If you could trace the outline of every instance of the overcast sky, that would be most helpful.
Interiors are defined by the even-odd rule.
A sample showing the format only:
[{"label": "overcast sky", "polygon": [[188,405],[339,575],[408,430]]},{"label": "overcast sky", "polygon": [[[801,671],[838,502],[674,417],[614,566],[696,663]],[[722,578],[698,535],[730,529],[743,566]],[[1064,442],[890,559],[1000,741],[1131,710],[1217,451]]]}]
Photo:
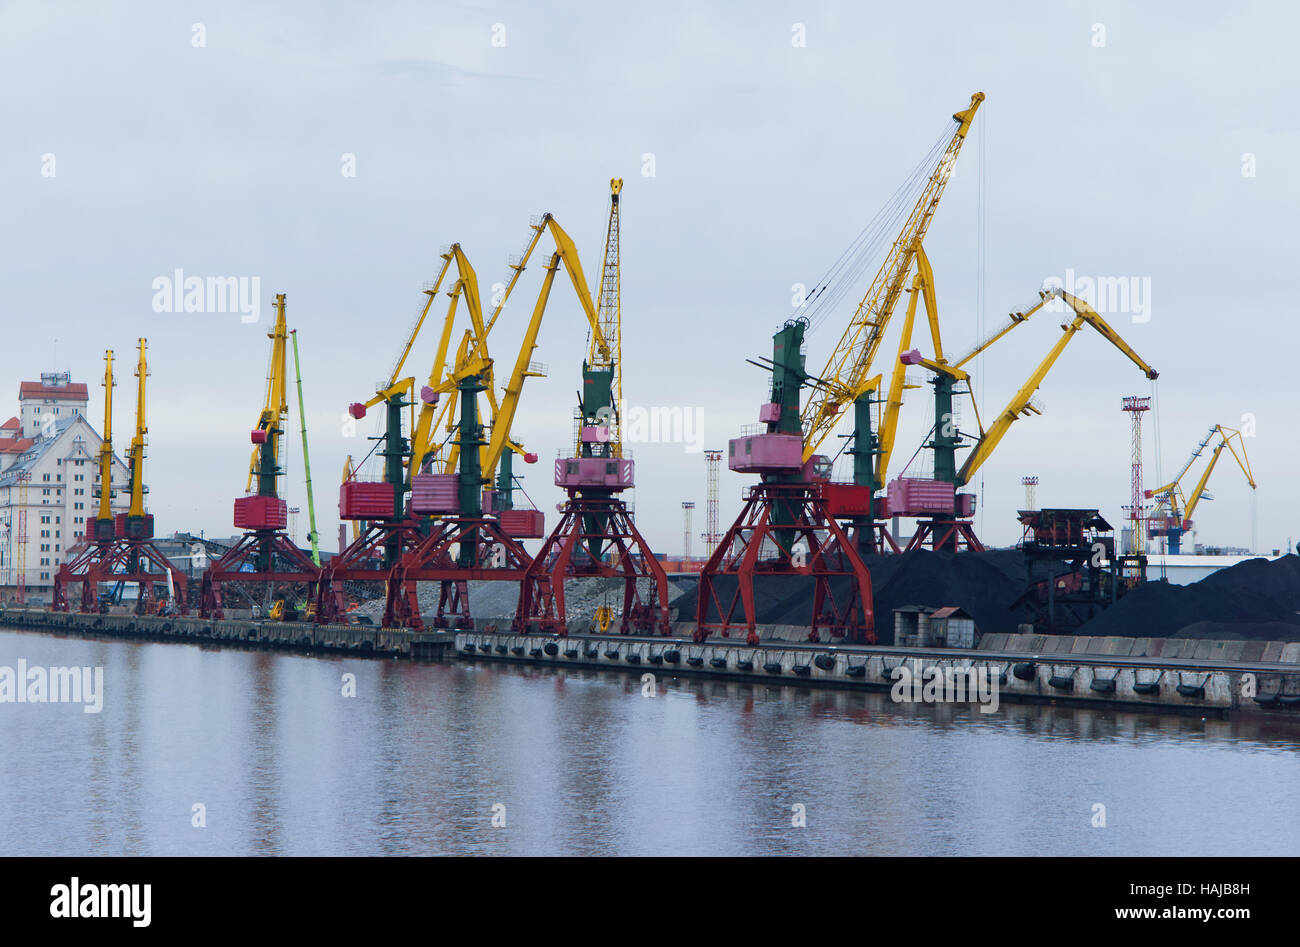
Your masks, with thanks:
[{"label": "overcast sky", "polygon": [[[1150,288],[1147,311],[1106,317],[1157,370],[1161,472],[1171,475],[1212,423],[1239,427],[1250,414],[1260,548],[1300,539],[1294,496],[1295,310],[1291,283],[1298,201],[1295,12],[1289,5],[1067,3],[898,5],[845,3],[436,4],[4,2],[0,7],[0,160],[6,344],[0,348],[0,389],[16,414],[18,382],[57,368],[92,386],[91,420],[99,427],[103,349],[132,364],[138,335],[150,341],[149,498],[160,529],[232,534],[231,501],[243,492],[251,428],[262,403],[272,297],[284,291],[301,344],[320,534],[334,548],[338,475],[346,454],[366,454],[371,420],[349,439],[340,415],[388,373],[443,246],[459,240],[486,288],[504,277],[534,215],[550,210],[575,239],[595,280],[611,175],[625,178],[622,283],[626,396],[631,406],[701,409],[704,447],[724,447],[766,399],[767,376],[744,359],[770,355],[772,331],[791,314],[792,285],[815,282],[902,182],[974,90],[987,95],[927,240],[948,348],[961,352],[978,337],[979,178],[984,177],[985,326],[992,327],[1051,276],[1126,277]],[[1098,507],[1117,524],[1129,490],[1129,428],[1120,397],[1152,392],[1139,370],[1090,330],[1073,341],[1039,392],[1046,413],[1017,423],[982,471],[980,532],[989,543],[1017,540],[1022,475],[1037,474],[1041,505]],[[536,355],[551,373],[528,383],[513,433],[544,460],[526,471],[527,492],[555,521],[550,463],[568,441],[587,329],[570,287],[558,281]],[[685,443],[635,444],[638,523],[659,551],[682,552],[681,501],[696,500],[695,533],[704,529],[705,460]],[[181,268],[187,276],[260,278],[260,322],[229,313],[155,313],[153,281]],[[1060,335],[1056,315],[1022,326],[983,360],[981,415],[989,422]],[[1253,498],[1228,458],[1197,516],[1199,542],[1249,545]],[[500,378],[506,375],[542,276],[536,258],[492,338]],[[929,425],[928,388],[910,393],[893,472],[911,456]],[[810,370],[824,366],[866,283],[807,341]],[[133,378],[124,371],[117,391],[119,448],[127,446]],[[736,516],[747,477],[723,472],[722,523]],[[289,500],[305,508],[297,433],[289,442]],[[1147,485],[1157,479],[1156,426],[1147,418]],[[428,371],[436,335],[429,331],[414,358],[417,376]],[[874,370],[889,371],[898,318]]]}]

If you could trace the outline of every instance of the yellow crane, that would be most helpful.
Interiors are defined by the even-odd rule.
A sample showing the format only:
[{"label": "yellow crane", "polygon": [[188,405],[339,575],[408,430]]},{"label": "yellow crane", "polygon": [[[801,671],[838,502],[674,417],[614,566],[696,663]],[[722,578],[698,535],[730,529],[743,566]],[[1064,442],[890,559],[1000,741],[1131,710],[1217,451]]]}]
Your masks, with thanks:
[{"label": "yellow crane", "polygon": [[[1157,497],[1156,509],[1151,518],[1154,524],[1152,535],[1168,535],[1168,552],[1175,555],[1180,554],[1182,533],[1191,529],[1193,525],[1192,516],[1200,500],[1213,498],[1206,492],[1206,486],[1225,448],[1232,454],[1252,490],[1257,488],[1249,463],[1242,434],[1239,430],[1216,424],[1212,427],[1173,480],[1163,486],[1144,492],[1147,498]],[[1217,435],[1218,439],[1204,471],[1189,496],[1184,494],[1181,487],[1181,481],[1208,444]]]},{"label": "yellow crane", "polygon": [[100,500],[95,524],[94,537],[98,542],[113,540],[115,534],[114,517],[111,509],[112,489],[112,467],[114,456],[112,441],[112,412],[113,388],[115,384],[113,373],[113,350],[109,349],[105,353],[106,368],[103,383],[105,390],[104,427],[98,460],[100,489]]},{"label": "yellow crane", "polygon": [[834,350],[801,414],[804,439],[803,459],[808,461],[832,432],[843,408],[874,390],[881,378],[870,374],[875,357],[934,214],[955,166],[957,158],[984,95],[978,92],[973,94],[968,108],[952,115],[957,125],[904,225]]},{"label": "yellow crane", "polygon": [[[951,479],[958,487],[969,483],[976,471],[984,464],[1015,421],[1024,416],[1041,412],[1032,402],[1032,397],[1071,339],[1086,325],[1094,328],[1139,367],[1148,378],[1155,379],[1159,376],[1086,301],[1059,289],[1040,292],[1040,301],[1026,311],[1012,313],[1008,324],[952,364],[936,359],[923,358],[916,350],[900,356],[900,363],[920,365],[944,378],[967,383],[969,392],[969,375],[963,368],[979,354],[1053,300],[1058,298],[1075,313],[1075,319],[1061,326],[1063,334],[986,431],[976,414],[980,435],[962,467]],[[951,452],[959,443],[960,434],[952,430],[944,431],[946,412],[951,419],[951,386],[947,404],[936,403],[935,462],[935,479],[948,479],[948,473],[955,465],[951,459]]]},{"label": "yellow crane", "polygon": [[128,452],[128,460],[130,472],[130,503],[128,511],[128,520],[145,517],[144,500],[143,494],[146,490],[143,473],[147,429],[146,418],[146,379],[148,375],[146,356],[146,339],[138,338],[139,357],[135,374],[137,378],[136,426]]},{"label": "yellow crane", "polygon": [[261,496],[277,496],[276,480],[280,473],[280,442],[289,409],[287,398],[287,344],[288,336],[284,294],[276,294],[276,317],[272,330],[266,335],[273,342],[269,365],[264,403],[255,430],[260,433],[251,455],[245,493],[253,493],[255,476],[258,480],[257,491]]}]

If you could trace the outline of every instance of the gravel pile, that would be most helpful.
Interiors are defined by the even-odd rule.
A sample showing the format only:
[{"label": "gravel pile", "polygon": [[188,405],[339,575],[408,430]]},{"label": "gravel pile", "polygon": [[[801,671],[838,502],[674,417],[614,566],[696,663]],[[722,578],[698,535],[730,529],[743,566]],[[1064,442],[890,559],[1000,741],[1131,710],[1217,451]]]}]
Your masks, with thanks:
[{"label": "gravel pile", "polygon": [[[567,580],[565,584],[566,613],[570,620],[593,618],[596,608],[607,603],[617,616],[622,614],[623,580],[614,578],[583,578]],[[469,581],[468,586],[470,612],[475,618],[512,619],[517,609],[520,585],[513,581]],[[417,591],[422,614],[433,615],[437,612],[440,582],[420,582]],[[382,618],[385,603],[382,595],[359,606],[355,613],[377,622]],[[695,588],[694,576],[685,582],[670,576],[669,591],[669,608],[687,591]],[[643,601],[652,600],[653,580],[641,579],[639,589]]]}]

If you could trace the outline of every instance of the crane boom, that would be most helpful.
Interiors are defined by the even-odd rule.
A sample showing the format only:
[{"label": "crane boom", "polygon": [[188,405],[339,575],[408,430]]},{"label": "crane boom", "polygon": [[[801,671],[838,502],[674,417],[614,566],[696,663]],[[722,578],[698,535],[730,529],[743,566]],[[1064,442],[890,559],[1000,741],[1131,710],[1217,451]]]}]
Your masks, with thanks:
[{"label": "crane boom", "polygon": [[276,319],[272,329],[267,335],[272,341],[264,404],[255,429],[264,432],[266,440],[259,446],[255,446],[252,451],[246,488],[246,493],[252,493],[254,476],[258,478],[258,494],[265,496],[277,496],[276,479],[279,473],[280,438],[283,433],[283,423],[288,413],[286,369],[286,349],[287,329],[284,294],[276,294]]},{"label": "crane boom", "polygon": [[113,515],[111,510],[113,449],[112,444],[112,405],[114,381],[112,365],[114,352],[110,349],[105,352],[106,369],[103,384],[105,391],[104,428],[99,454],[100,499],[97,517],[98,521],[112,521]]},{"label": "crane boom", "polygon": [[1045,294],[1040,306],[1053,296],[1059,296],[1076,314],[1075,319],[1063,327],[1063,334],[989,428],[980,438],[957,475],[957,486],[965,485],[988,458],[1014,422],[1023,415],[1038,412],[1030,404],[1031,398],[1068,343],[1084,325],[1090,325],[1122,352],[1151,379],[1158,378],[1158,372],[1146,363],[1100,316],[1091,306],[1079,298],[1060,290],[1054,290]]},{"label": "crane boom", "polygon": [[146,379],[148,375],[146,356],[146,339],[138,338],[139,357],[136,373],[137,378],[136,425],[134,434],[129,450],[131,485],[130,489],[131,495],[128,517],[143,517],[145,513],[143,495],[145,490],[143,478],[143,466],[147,432],[146,415]]},{"label": "crane boom", "polygon": [[841,408],[865,392],[874,359],[914,261],[955,165],[956,160],[984,95],[978,92],[973,94],[968,108],[952,116],[957,125],[943,154],[932,171],[925,187],[820,376],[823,383],[815,389],[801,415],[804,438],[804,461],[810,459],[834,428]]},{"label": "crane boom", "polygon": [[317,531],[308,446],[307,432],[298,343],[295,329],[291,332],[292,337],[302,443],[306,491],[310,528],[309,537],[314,565],[320,566],[319,539]]}]

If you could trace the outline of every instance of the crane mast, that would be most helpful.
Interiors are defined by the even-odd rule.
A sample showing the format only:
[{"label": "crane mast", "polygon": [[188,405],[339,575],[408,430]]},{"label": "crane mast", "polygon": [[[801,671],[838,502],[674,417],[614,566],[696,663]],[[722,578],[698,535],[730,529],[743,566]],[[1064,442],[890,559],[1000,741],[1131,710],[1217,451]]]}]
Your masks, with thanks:
[{"label": "crane mast", "polygon": [[[620,194],[623,183],[621,177],[610,180],[610,204],[600,280],[597,296],[599,333],[593,332],[589,356],[584,365],[584,401],[590,395],[601,396],[591,390],[598,385],[604,391],[604,375],[608,375],[608,398],[612,403],[593,405],[596,412],[602,407],[607,408],[609,436],[607,444],[611,457],[621,457],[621,418],[619,413],[622,405],[620,238]],[[584,413],[595,415],[584,402]]]},{"label": "crane mast", "polygon": [[[96,521],[95,540],[107,540],[113,537],[113,515],[111,510],[113,449],[112,444],[112,390],[115,384],[113,376],[113,349],[105,352],[106,367],[103,383],[105,390],[104,427],[98,460],[100,485],[100,501]],[[104,522],[110,525],[104,527]]]},{"label": "crane mast", "polygon": [[130,472],[130,504],[128,512],[128,519],[141,518],[145,515],[143,495],[145,491],[143,476],[143,466],[147,432],[146,415],[146,379],[148,375],[146,356],[146,340],[142,337],[138,341],[139,356],[137,368],[135,373],[137,378],[136,425],[134,434],[129,450]]},{"label": "crane mast", "polygon": [[952,116],[957,125],[943,154],[932,171],[926,185],[820,376],[822,383],[810,398],[801,415],[804,436],[804,461],[809,460],[833,430],[842,407],[867,393],[875,383],[868,378],[874,359],[922,242],[948,182],[976,112],[985,96],[978,92],[973,94],[968,108]]}]

